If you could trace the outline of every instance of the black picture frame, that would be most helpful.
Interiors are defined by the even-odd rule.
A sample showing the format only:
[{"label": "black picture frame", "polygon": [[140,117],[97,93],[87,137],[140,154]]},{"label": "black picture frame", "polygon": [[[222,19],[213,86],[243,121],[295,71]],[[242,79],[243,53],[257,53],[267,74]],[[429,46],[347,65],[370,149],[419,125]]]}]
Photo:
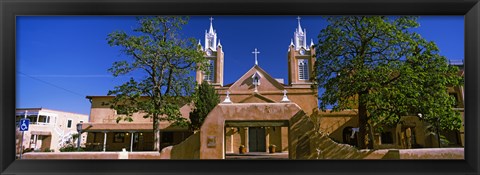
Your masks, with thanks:
[{"label": "black picture frame", "polygon": [[[479,148],[479,93],[480,25],[480,4],[478,0],[325,0],[263,0],[259,1],[249,0],[205,0],[201,1],[189,0],[162,1],[144,0],[107,0],[103,1],[93,0],[0,0],[1,21],[0,74],[0,174],[12,174],[473,174],[479,174],[480,165],[479,160],[480,155]],[[180,161],[170,160],[166,161],[148,160],[15,160],[15,117],[15,76],[15,17],[24,15],[465,15],[465,94],[465,109],[465,160],[335,160],[301,161],[280,160],[274,161],[250,160],[234,160],[230,161],[220,160],[184,160]]]}]

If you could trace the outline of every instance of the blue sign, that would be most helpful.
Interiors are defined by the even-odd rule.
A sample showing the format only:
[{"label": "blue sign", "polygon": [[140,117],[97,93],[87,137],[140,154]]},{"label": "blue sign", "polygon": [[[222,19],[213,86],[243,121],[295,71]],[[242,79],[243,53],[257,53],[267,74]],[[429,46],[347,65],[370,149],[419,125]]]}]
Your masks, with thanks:
[{"label": "blue sign", "polygon": [[30,120],[28,119],[21,119],[20,122],[19,127],[21,132],[22,131],[28,131],[29,127],[29,124]]}]

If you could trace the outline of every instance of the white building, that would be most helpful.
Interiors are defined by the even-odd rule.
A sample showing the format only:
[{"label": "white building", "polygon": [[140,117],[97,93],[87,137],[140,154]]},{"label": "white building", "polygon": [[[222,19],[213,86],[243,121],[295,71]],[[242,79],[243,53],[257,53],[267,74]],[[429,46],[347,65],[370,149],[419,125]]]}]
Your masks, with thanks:
[{"label": "white building", "polygon": [[[73,141],[72,135],[77,133],[77,129],[76,127],[77,123],[89,122],[89,116],[87,115],[54,110],[42,108],[20,108],[16,110],[16,127],[17,125],[16,150],[19,154],[22,134],[19,130],[18,125],[20,119],[27,118],[30,120],[30,125],[28,131],[23,132],[23,148],[25,149],[30,148],[36,151],[52,150],[58,152],[61,147]],[[86,138],[86,134],[84,133],[81,138],[81,144],[84,145]]]}]

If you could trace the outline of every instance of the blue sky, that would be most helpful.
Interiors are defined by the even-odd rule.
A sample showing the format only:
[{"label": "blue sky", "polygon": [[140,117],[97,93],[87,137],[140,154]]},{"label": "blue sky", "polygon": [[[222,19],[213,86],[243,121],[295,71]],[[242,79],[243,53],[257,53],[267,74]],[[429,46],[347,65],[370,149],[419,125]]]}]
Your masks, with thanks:
[{"label": "blue sky", "polygon": [[[120,53],[120,48],[108,46],[106,38],[108,34],[117,30],[131,32],[137,23],[135,17],[109,16],[70,16],[66,17],[56,16],[17,16],[16,31],[16,104],[17,108],[40,107],[85,114],[90,114],[90,102],[84,97],[89,96],[106,95],[108,91],[126,81],[129,77],[119,77],[115,78],[107,71],[114,61],[128,58]],[[295,16],[214,16],[213,24],[224,50],[225,58],[224,84],[232,83],[254,65],[254,56],[251,52],[257,47],[260,52],[258,58],[260,66],[275,78],[282,78],[287,80],[287,50],[298,22]],[[437,43],[441,54],[452,60],[464,60],[464,16],[421,16],[418,21],[421,26],[414,30],[425,38]],[[184,36],[199,39],[204,43],[204,32],[209,28],[210,16],[192,16],[188,24],[184,26],[182,32]],[[301,16],[301,24],[307,31],[308,44],[312,38],[317,43],[316,37],[321,29],[328,25],[320,16]]]}]

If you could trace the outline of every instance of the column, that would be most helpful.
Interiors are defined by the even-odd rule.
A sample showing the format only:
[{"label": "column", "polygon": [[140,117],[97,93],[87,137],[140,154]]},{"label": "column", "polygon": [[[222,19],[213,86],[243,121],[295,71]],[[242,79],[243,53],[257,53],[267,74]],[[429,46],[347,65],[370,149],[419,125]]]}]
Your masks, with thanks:
[{"label": "column", "polygon": [[103,152],[107,151],[106,150],[106,146],[107,136],[107,132],[102,132],[104,133],[104,137],[103,148]]},{"label": "column", "polygon": [[[232,153],[235,151],[234,148],[234,137],[235,131],[234,133],[235,129],[235,128],[232,127],[231,130],[232,131],[230,137],[230,149]],[[239,134],[239,131],[238,132]]]},{"label": "column", "polygon": [[39,120],[39,112],[37,113],[36,124],[38,124]]},{"label": "column", "polygon": [[270,142],[270,137],[271,127],[265,127],[265,135],[266,143],[265,141],[266,145],[265,143],[266,149],[266,151],[269,152]]},{"label": "column", "polygon": [[133,150],[133,145],[134,133],[136,132],[130,132],[131,136],[129,137],[131,137],[130,142],[130,152],[134,151]]},{"label": "column", "polygon": [[245,135],[244,133],[245,137],[244,140],[246,151],[247,152],[249,152],[249,138],[248,140],[249,136],[248,131],[248,127],[244,127],[244,131]]}]

